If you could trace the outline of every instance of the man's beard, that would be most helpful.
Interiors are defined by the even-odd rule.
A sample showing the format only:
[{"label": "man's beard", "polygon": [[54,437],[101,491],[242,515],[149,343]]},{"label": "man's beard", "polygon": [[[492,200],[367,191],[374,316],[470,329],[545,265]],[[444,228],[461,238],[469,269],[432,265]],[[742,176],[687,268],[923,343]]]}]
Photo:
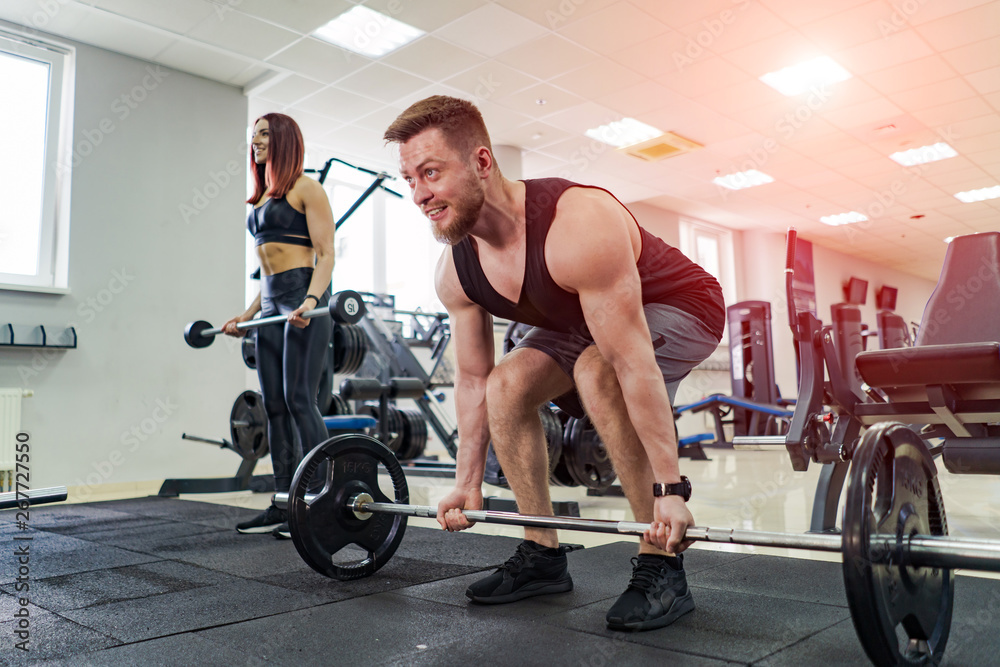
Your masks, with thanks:
[{"label": "man's beard", "polygon": [[438,241],[450,245],[455,245],[462,241],[469,233],[476,223],[485,201],[485,195],[481,189],[472,185],[460,199],[454,201],[448,205],[452,219],[444,229],[432,221],[431,226],[433,234]]}]

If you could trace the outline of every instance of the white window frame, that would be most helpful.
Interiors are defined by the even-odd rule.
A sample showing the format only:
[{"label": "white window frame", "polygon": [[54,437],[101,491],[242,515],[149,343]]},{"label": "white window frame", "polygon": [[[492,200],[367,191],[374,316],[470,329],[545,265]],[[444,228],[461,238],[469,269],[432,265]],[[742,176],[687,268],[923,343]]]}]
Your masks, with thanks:
[{"label": "white window frame", "polygon": [[75,73],[75,49],[71,46],[41,39],[28,33],[3,26],[0,30],[0,51],[13,55],[47,63],[50,68],[49,94],[47,110],[41,221],[38,266],[37,275],[29,276],[0,272],[0,290],[10,290],[52,293],[68,293],[70,209]]},{"label": "white window frame", "polygon": [[698,237],[710,237],[716,240],[718,251],[717,263],[720,275],[716,276],[722,288],[723,294],[727,307],[736,302],[737,292],[736,288],[734,244],[732,230],[717,226],[697,220],[682,217],[679,222],[680,240],[680,250],[693,261],[698,261],[697,243]]}]

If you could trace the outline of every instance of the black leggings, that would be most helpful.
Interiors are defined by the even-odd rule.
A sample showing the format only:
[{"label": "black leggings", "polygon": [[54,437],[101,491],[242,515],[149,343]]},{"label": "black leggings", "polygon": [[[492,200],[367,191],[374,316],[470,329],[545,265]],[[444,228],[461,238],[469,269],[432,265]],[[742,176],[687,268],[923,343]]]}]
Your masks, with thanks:
[{"label": "black leggings", "polygon": [[[307,327],[300,329],[288,323],[262,327],[257,330],[256,347],[257,371],[267,418],[267,428],[276,492],[288,492],[297,465],[303,455],[328,438],[328,432],[316,403],[319,383],[326,362],[333,324],[329,317],[311,318]],[[310,268],[298,268],[261,278],[261,317],[289,314],[301,305],[306,295],[314,270]],[[326,289],[316,307],[327,307],[331,293]],[[301,445],[301,451],[296,448],[295,431]]]}]

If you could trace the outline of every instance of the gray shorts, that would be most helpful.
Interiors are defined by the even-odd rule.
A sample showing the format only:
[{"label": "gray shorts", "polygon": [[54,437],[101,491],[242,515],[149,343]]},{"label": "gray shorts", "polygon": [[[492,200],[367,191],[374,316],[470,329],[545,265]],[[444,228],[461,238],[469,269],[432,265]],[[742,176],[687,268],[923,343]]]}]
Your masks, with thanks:
[{"label": "gray shorts", "polygon": [[[695,367],[714,352],[720,340],[700,319],[674,307],[661,304],[645,304],[644,311],[654,348],[654,353],[672,403],[681,380]],[[584,350],[594,344],[589,331],[566,333],[534,327],[518,342],[515,348],[531,348],[539,350],[552,357],[563,371],[572,379],[575,364]],[[585,414],[575,391],[553,400],[558,406],[573,416],[580,418]]]}]

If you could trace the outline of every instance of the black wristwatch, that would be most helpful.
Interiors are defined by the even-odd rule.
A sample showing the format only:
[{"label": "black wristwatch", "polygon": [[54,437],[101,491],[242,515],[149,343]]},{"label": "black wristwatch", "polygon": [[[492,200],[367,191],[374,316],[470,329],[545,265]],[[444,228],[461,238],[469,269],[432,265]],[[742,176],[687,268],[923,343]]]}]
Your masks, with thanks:
[{"label": "black wristwatch", "polygon": [[653,493],[654,497],[659,497],[671,495],[681,496],[685,502],[689,501],[692,493],[692,487],[689,479],[685,476],[681,476],[681,482],[672,484],[658,483],[653,483]]}]

